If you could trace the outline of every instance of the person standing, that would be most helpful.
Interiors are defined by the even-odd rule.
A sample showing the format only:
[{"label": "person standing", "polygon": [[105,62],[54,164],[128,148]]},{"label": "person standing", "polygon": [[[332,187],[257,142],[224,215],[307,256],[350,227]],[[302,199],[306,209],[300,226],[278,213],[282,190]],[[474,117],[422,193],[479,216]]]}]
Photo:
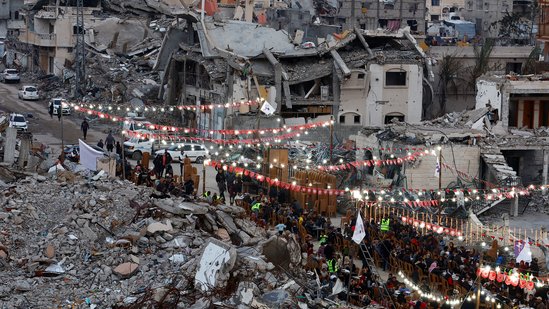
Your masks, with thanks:
[{"label": "person standing", "polygon": [[220,194],[220,196],[223,196],[224,198],[224,193],[226,190],[226,178],[223,169],[219,169],[218,172],[218,174],[216,176],[216,180]]},{"label": "person standing", "polygon": [[163,168],[162,165],[162,155],[158,154],[156,156],[153,161],[154,170],[157,175],[161,175],[162,173]]},{"label": "person standing", "polygon": [[83,137],[85,141],[87,137],[87,132],[89,128],[89,124],[86,119],[84,119],[81,125],[81,129],[83,133]]},{"label": "person standing", "polygon": [[122,156],[122,147],[119,141],[117,141],[116,144],[116,152],[121,158]]},{"label": "person standing", "polygon": [[[162,157],[162,170],[160,174],[161,177],[162,175],[162,174],[169,164],[170,166],[172,162],[172,158],[170,154],[166,148]],[[173,174],[173,169],[172,172]]]},{"label": "person standing", "polygon": [[57,108],[57,112],[58,120],[61,121],[62,113],[62,104],[60,104]]},{"label": "person standing", "polygon": [[108,136],[107,136],[105,141],[106,147],[108,152],[112,152],[114,148],[115,142],[115,140],[113,136],[112,137],[112,132],[109,132]]},{"label": "person standing", "polygon": [[104,146],[103,140],[101,138],[97,144],[97,146],[101,148],[102,150]]}]

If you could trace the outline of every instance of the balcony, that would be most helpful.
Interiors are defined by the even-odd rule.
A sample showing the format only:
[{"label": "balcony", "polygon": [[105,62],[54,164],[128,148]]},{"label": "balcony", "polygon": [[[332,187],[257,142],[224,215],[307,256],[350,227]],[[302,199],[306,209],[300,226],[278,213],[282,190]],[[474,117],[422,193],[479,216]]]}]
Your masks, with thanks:
[{"label": "balcony", "polygon": [[56,19],[57,17],[56,7],[54,6],[44,6],[42,10],[38,11],[35,15],[35,18],[44,19]]},{"label": "balcony", "polygon": [[31,44],[36,46],[47,47],[55,47],[56,45],[56,35],[55,33],[47,34],[41,34],[30,31],[27,32],[23,31],[19,36],[19,41],[23,43]]}]

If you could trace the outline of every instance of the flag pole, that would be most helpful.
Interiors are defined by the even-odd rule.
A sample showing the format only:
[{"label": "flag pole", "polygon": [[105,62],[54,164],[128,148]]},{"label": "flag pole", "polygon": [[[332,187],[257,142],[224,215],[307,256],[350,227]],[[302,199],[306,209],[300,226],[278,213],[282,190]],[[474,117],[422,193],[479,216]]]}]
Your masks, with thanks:
[{"label": "flag pole", "polygon": [[442,188],[442,177],[441,179],[442,173],[442,148],[440,145],[438,148],[439,152],[438,153],[438,184],[439,192]]}]

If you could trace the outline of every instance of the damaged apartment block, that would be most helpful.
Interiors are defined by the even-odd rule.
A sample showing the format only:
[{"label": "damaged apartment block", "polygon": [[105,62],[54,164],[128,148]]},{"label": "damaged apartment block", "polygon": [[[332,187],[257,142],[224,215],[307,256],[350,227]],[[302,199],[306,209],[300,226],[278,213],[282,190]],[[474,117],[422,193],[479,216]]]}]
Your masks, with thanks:
[{"label": "damaged apartment block", "polygon": [[[357,26],[353,31],[335,32],[333,26],[315,25],[309,33],[298,31],[292,36],[288,32],[241,21],[214,22],[210,20],[201,21],[198,16],[187,13],[185,27],[170,28],[163,43],[156,68],[162,72],[160,96],[169,105],[201,105],[254,100],[261,98],[270,103],[287,123],[298,124],[320,117],[332,117],[342,126],[384,125],[394,118],[403,121],[417,123],[422,119],[424,99],[432,97],[430,82],[432,74],[424,53],[419,47],[407,28],[391,33],[361,30]],[[186,125],[216,130],[259,126],[257,111],[259,106],[242,105],[238,108],[205,110],[202,116],[190,111],[183,111]],[[266,125],[273,118],[262,120],[262,125]]]}]

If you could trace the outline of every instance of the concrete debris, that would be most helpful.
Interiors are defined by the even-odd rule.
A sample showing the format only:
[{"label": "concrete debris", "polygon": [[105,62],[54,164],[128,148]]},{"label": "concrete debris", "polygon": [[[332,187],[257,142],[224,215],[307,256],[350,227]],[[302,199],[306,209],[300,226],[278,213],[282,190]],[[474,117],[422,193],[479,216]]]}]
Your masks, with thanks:
[{"label": "concrete debris", "polygon": [[167,220],[166,224],[163,224],[159,222],[154,222],[148,225],[147,230],[148,233],[150,234],[154,234],[158,232],[168,232],[173,230],[173,228],[170,220]]},{"label": "concrete debris", "polygon": [[[100,179],[92,182],[75,174],[72,184],[50,179],[40,179],[30,175],[14,182],[13,190],[0,194],[1,211],[2,232],[0,236],[0,280],[4,283],[0,293],[1,300],[16,308],[31,303],[38,307],[47,307],[53,304],[76,304],[83,299],[88,299],[89,303],[103,308],[132,305],[142,307],[168,305],[175,307],[203,308],[212,303],[228,306],[278,307],[298,294],[306,291],[293,283],[290,273],[301,281],[310,280],[301,266],[300,246],[292,235],[268,237],[266,230],[257,226],[237,207],[213,207],[201,204],[183,203],[176,199],[165,200],[161,203],[150,200],[151,188],[133,186],[117,180]],[[153,218],[141,213],[139,207],[130,207],[130,199],[133,205],[146,205],[146,209],[155,209]],[[184,212],[166,210],[166,205]],[[109,188],[108,195],[99,188]],[[288,265],[283,271],[276,266]],[[186,289],[194,284],[196,289]]]},{"label": "concrete debris", "polygon": [[139,266],[138,264],[129,262],[127,262],[119,265],[111,271],[114,273],[124,278],[133,275],[137,270]]},{"label": "concrete debris", "polygon": [[195,283],[202,291],[207,291],[217,286],[225,286],[230,276],[230,273],[236,262],[236,250],[231,246],[214,239],[210,239],[200,258],[199,267],[195,276]]}]

